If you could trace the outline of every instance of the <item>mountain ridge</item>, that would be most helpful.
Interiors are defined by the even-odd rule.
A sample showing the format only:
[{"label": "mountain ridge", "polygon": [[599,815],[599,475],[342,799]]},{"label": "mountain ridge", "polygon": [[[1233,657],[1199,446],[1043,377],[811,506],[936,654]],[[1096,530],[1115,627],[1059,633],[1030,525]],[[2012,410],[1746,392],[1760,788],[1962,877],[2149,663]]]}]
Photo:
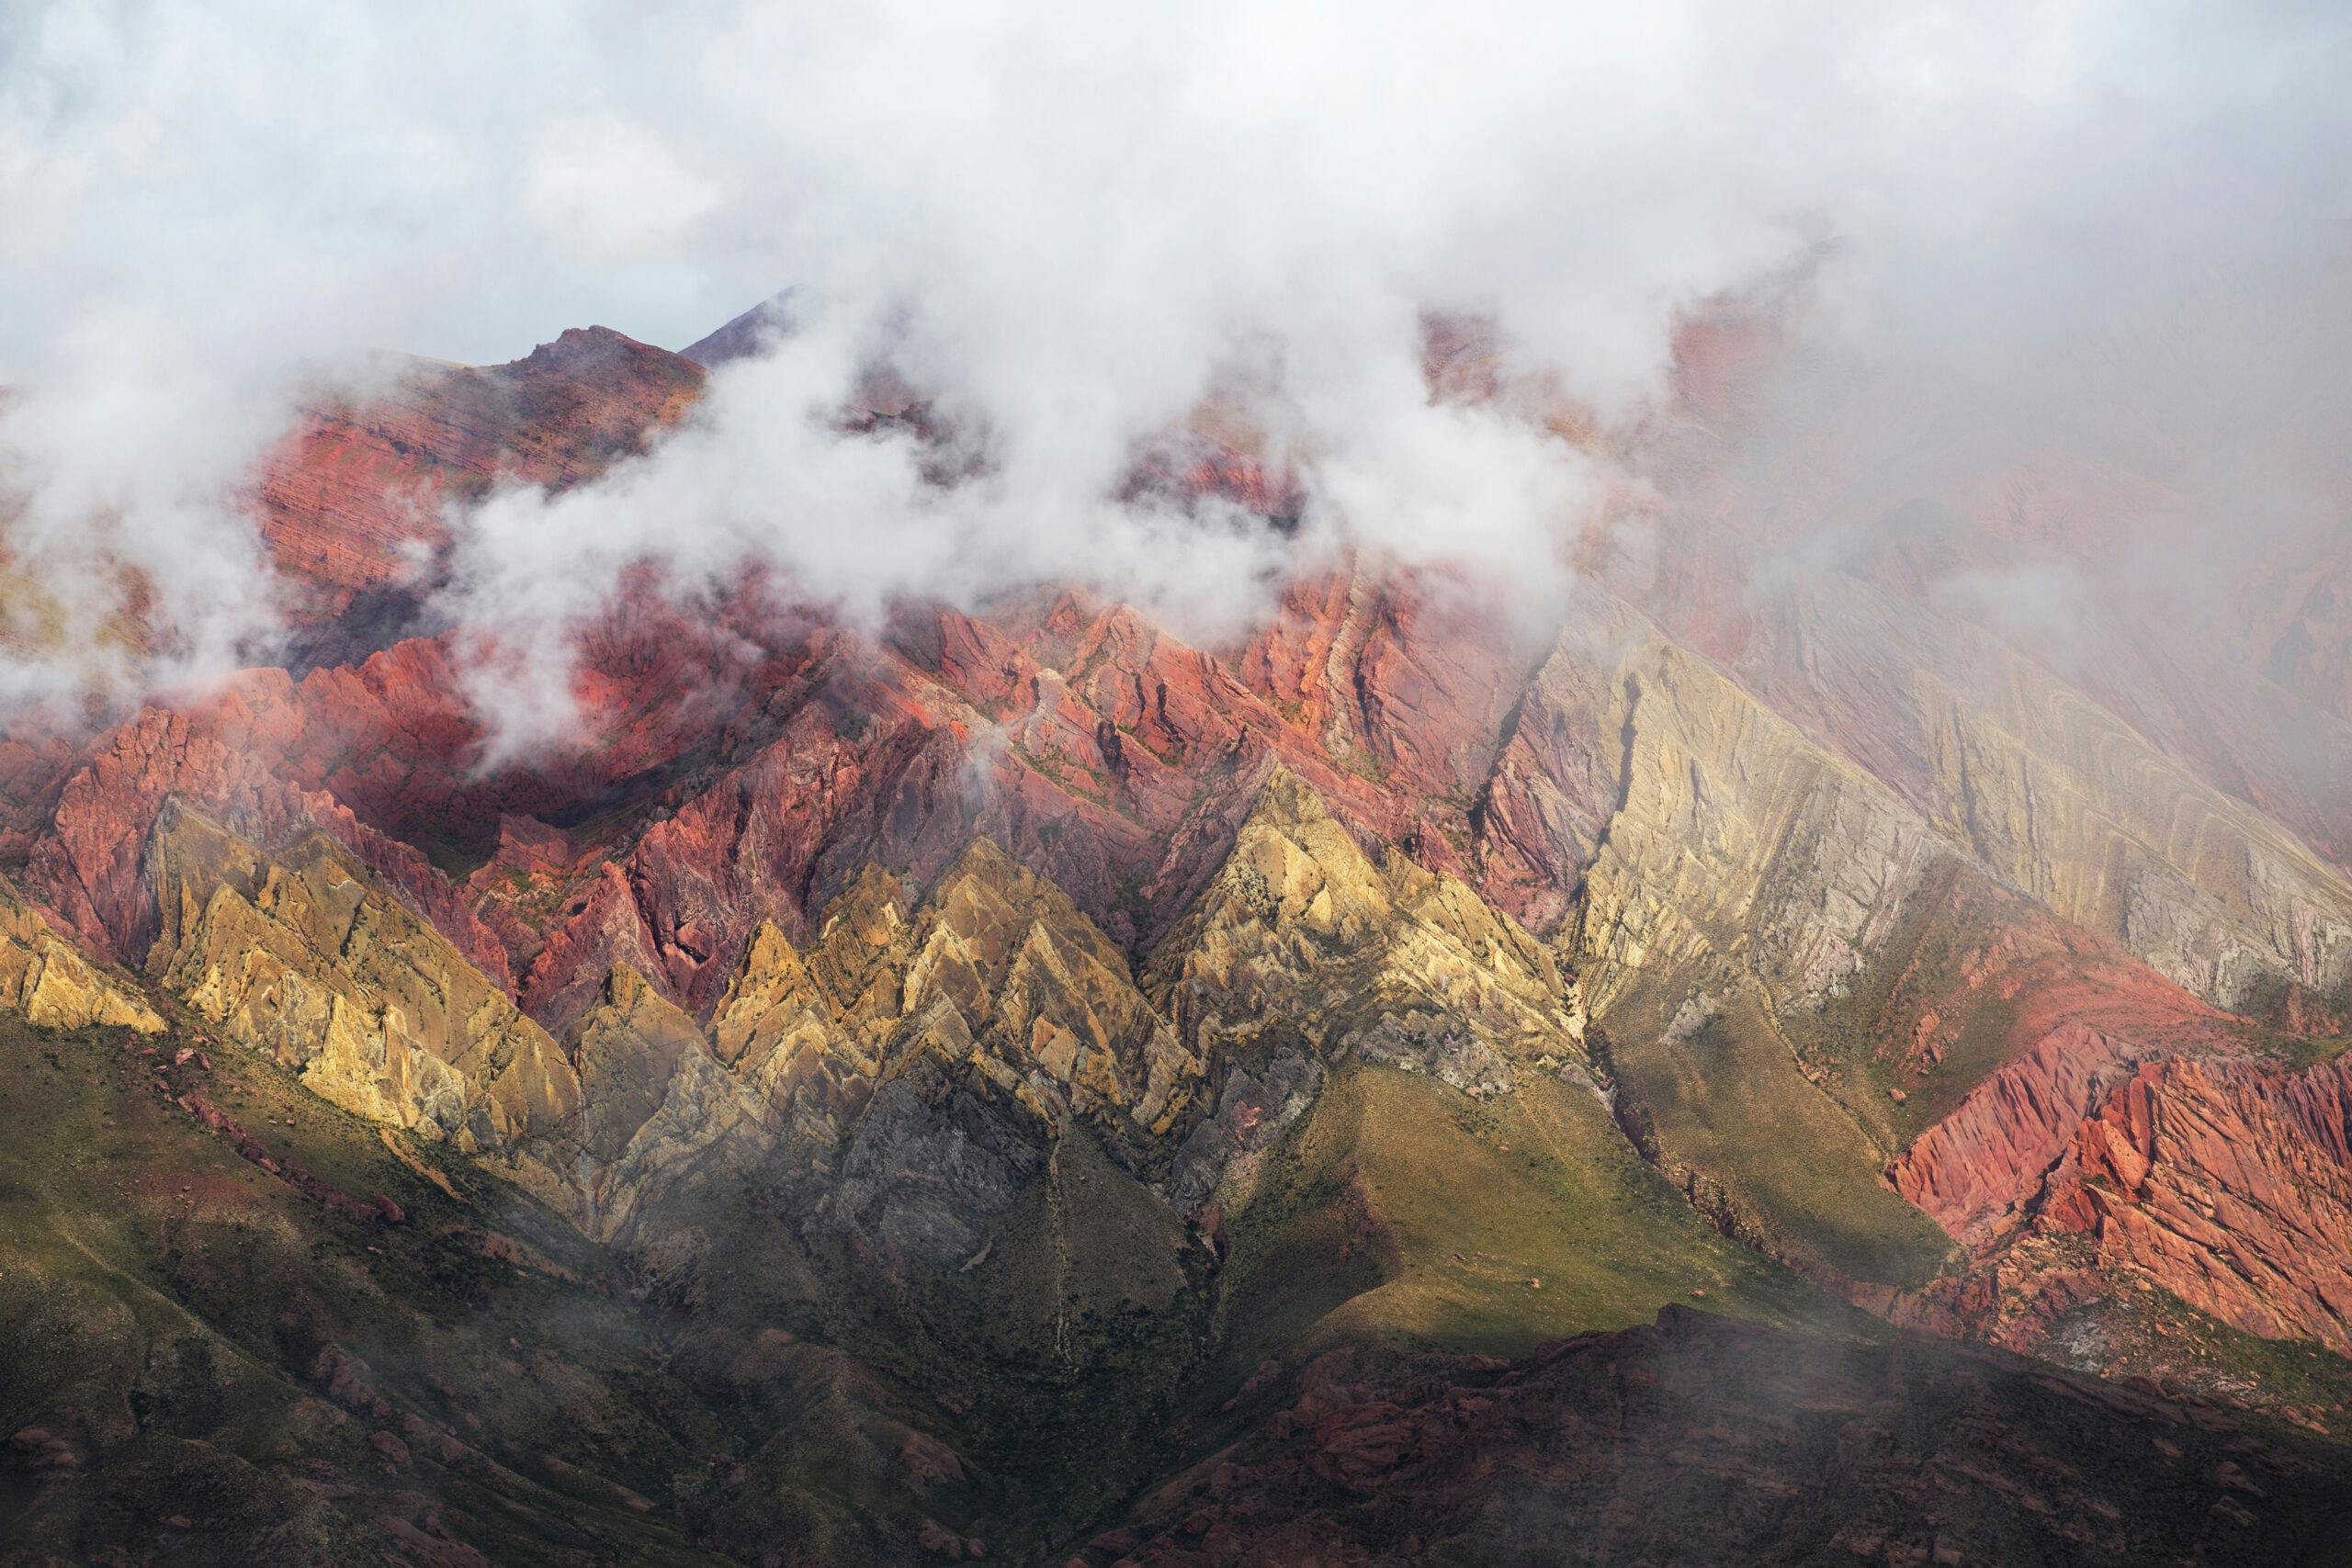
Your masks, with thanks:
[{"label": "mountain ridge", "polygon": [[[588,481],[689,413],[702,368],[597,328],[492,370],[420,370],[377,404],[335,408],[271,460],[264,538],[306,591],[307,668],[246,671],[211,693],[0,748],[0,1014],[50,1104],[110,1161],[168,1160],[208,1174],[154,1209],[216,1228],[195,1275],[171,1218],[151,1240],[27,1173],[43,1213],[135,1263],[142,1311],[196,1313],[196,1342],[292,1379],[366,1516],[300,1505],[301,1461],[189,1416],[163,1461],[51,1371],[19,1402],[9,1507],[115,1540],[90,1488],[115,1473],[190,1475],[221,1454],[316,1554],[356,1532],[416,1562],[520,1548],[490,1497],[587,1496],[601,1538],[566,1561],[614,1560],[627,1513],[681,1562],[808,1541],[810,1561],[1226,1561],[1276,1549],[1387,1562],[1420,1527],[1364,1495],[1418,1496],[1474,1554],[1518,1539],[1486,1491],[1496,1473],[1546,1474],[1581,1418],[1552,1386],[1578,1367],[1651,1386],[1671,1346],[1710,1367],[1655,1451],[1626,1429],[1625,1465],[1719,1440],[1707,1412],[1747,1409],[1715,1362],[1788,1337],[1806,1419],[1944,1452],[1860,1392],[1862,1363],[1989,1414],[1993,1474],[2092,1407],[2104,1442],[2291,1426],[2335,1440],[2352,1421],[2352,886],[2311,776],[2278,761],[2278,727],[2325,696],[2323,600],[2288,684],[2234,665],[2182,691],[2278,690],[2230,719],[2250,767],[2226,777],[2144,662],[2070,682],[2046,647],[1996,636],[1936,585],[2041,525],[1939,516],[1831,570],[1782,576],[1792,513],[1731,524],[1737,367],[1688,378],[1711,422],[1642,433],[1686,465],[1651,519],[1662,541],[1727,540],[1640,558],[1604,541],[1550,626],[1479,613],[1463,580],[1360,554],[1288,582],[1270,619],[1226,648],[1191,648],[1129,606],[1056,585],[976,608],[900,604],[879,627],[842,625],[765,580],[684,600],[632,577],[582,629],[579,734],[548,756],[492,765],[447,634],[379,613],[445,542],[410,501]],[[434,1338],[435,1384],[371,1367],[365,1347],[267,1330],[224,1261],[257,1202],[379,1290],[394,1337],[437,1336],[457,1304],[549,1291],[568,1303],[545,1348]],[[460,1527],[382,1490],[494,1437],[514,1476],[526,1439],[496,1408],[504,1382],[557,1389],[573,1324],[657,1368],[662,1414],[648,1416],[600,1352],[573,1469],[469,1484]],[[2263,1448],[2273,1500],[2199,1481],[2190,1556],[2313,1540],[2333,1448]],[[1296,527],[1295,480],[1196,428],[1145,478]],[[1851,1483],[1830,1536],[1856,1550],[1933,1551],[1957,1521],[1896,1520],[1883,1474]],[[2116,1468],[2084,1484],[2086,1562],[2138,1551],[2147,1498]],[[1819,1452],[1733,1444],[1732,1471],[1815,1488]],[[1431,350],[1447,395],[1487,396],[1475,336]],[[1970,1492],[1978,1517],[2015,1520],[2018,1482]],[[1908,1337],[1920,1330],[2039,1358],[2032,1366]],[[2049,1363],[2156,1390],[2144,1400],[2047,1371]],[[79,1281],[84,1263],[44,1253],[34,1275]],[[269,1288],[320,1294],[288,1255]],[[1607,1508],[1586,1522],[1666,1550]],[[188,1371],[199,1406],[236,1380]]]}]

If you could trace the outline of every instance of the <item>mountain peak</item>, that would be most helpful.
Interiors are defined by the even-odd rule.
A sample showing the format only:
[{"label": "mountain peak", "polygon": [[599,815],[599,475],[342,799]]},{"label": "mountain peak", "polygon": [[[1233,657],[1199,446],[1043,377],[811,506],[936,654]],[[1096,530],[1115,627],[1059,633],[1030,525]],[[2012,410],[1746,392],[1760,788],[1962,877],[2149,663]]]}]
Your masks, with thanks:
[{"label": "mountain peak", "polygon": [[737,359],[756,356],[797,329],[789,310],[794,290],[786,288],[768,298],[680,351],[681,356],[711,370]]}]

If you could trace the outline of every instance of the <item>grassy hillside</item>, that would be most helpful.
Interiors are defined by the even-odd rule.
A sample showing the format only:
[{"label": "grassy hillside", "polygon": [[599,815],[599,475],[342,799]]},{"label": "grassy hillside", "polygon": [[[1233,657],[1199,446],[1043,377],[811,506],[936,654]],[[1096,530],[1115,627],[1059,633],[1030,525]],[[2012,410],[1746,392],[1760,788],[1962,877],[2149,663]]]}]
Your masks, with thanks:
[{"label": "grassy hillside", "polygon": [[1712,1229],[1627,1144],[1593,1092],[1526,1072],[1518,1093],[1482,1103],[1433,1079],[1380,1066],[1340,1070],[1282,1148],[1259,1195],[1237,1218],[1219,1314],[1234,1356],[1243,1360],[1347,1340],[1408,1342],[1449,1349],[1512,1356],[1558,1336],[1646,1322],[1668,1301],[1774,1323],[1862,1323],[1792,1274]]},{"label": "grassy hillside", "polygon": [[[0,1023],[0,1431],[15,1435],[0,1462],[0,1560],[269,1563],[373,1562],[389,1551],[423,1562],[460,1540],[498,1559],[705,1562],[669,1506],[678,1477],[700,1472],[719,1431],[662,1372],[603,1261],[565,1229],[509,1191],[395,1146],[258,1063],[226,1051],[178,1068],[111,1031],[51,1034]],[[240,1126],[273,1172],[175,1101],[198,1094]]]}]

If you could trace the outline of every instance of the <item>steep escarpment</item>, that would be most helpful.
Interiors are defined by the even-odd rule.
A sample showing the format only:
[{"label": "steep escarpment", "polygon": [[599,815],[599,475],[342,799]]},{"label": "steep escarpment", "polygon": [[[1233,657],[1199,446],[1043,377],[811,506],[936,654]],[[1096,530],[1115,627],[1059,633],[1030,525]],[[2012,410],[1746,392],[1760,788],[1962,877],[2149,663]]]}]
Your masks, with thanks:
[{"label": "steep escarpment", "polygon": [[2352,1070],[2340,1059],[2297,1074],[2259,1063],[2176,1060],[2143,1065],[2079,1127],[2045,1223],[2055,1230],[2085,1230],[2097,1238],[2101,1258],[2137,1273],[2211,1315],[2266,1338],[2309,1338],[2352,1355]]},{"label": "steep escarpment", "polygon": [[2245,1006],[2272,978],[2330,998],[2352,984],[2352,886],[2288,833],[2201,784],[2079,696],[2019,665],[2018,676],[1993,706],[1971,705],[1930,686],[1932,764],[1945,822],[1982,860],[2068,919],[2111,934],[2162,972],[2222,1006]]},{"label": "steep escarpment", "polygon": [[[27,880],[114,951],[140,953],[167,921],[120,841],[181,795],[275,857],[315,829],[354,852],[356,875],[516,1002],[581,1085],[580,1130],[529,1157],[553,1174],[540,1189],[595,1234],[633,1245],[715,1185],[776,1171],[778,1199],[820,1231],[912,1267],[961,1266],[1057,1185],[1056,1151],[1071,1134],[1180,1216],[1227,1215],[1340,1066],[1397,1066],[1487,1098],[1567,1076],[1712,1223],[1860,1299],[1923,1288],[1958,1240],[2030,1228],[2062,1144],[2125,1065],[2230,1049],[2226,1020],[1992,875],[1971,844],[1626,608],[1592,595],[1520,690],[1507,637],[1475,635],[1358,575],[1294,604],[1260,643],[1223,661],[1177,644],[1128,611],[1068,595],[998,617],[919,616],[874,647],[800,634],[734,670],[727,704],[684,716],[668,699],[696,670],[615,624],[606,748],[505,781],[472,773],[445,650],[418,641],[300,682],[250,676],[199,715],[150,715],[103,739],[59,789]],[[438,829],[496,810],[497,839],[461,884]],[[1970,1094],[2016,1063],[1999,1115]],[[2112,1063],[2065,1043],[2121,1042]]]},{"label": "steep escarpment", "polygon": [[1954,861],[1956,852],[1870,778],[1814,745],[1703,661],[1667,642],[1638,616],[1618,608],[1600,630],[1563,639],[1525,699],[1486,813],[1490,853],[1518,885],[1543,887],[1573,876],[1579,897],[1561,940],[1582,978],[1587,1004],[1606,1035],[1624,1119],[1652,1154],[1718,1220],[1789,1258],[1832,1273],[1877,1278],[1933,1266],[1935,1235],[1876,1177],[1891,1145],[1849,1106],[1872,1090],[1863,1076],[1806,1058],[1793,1035],[1831,1003],[1852,993],[1883,955],[1911,901]]}]

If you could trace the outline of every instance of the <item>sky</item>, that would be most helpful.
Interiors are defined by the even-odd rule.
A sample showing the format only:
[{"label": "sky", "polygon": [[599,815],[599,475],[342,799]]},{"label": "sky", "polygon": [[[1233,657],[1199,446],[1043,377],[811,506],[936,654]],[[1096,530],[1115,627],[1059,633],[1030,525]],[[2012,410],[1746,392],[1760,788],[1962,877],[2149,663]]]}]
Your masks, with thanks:
[{"label": "sky", "polygon": [[[865,615],[907,592],[969,599],[1041,578],[1087,581],[1214,635],[1261,609],[1278,565],[1263,535],[1114,499],[1136,446],[1213,394],[1234,398],[1306,470],[1318,537],[1556,588],[1562,536],[1626,475],[1499,414],[1431,404],[1419,364],[1425,311],[1490,318],[1513,355],[1608,418],[1658,397],[1678,314],[1814,260],[1824,333],[1909,387],[1963,386],[2020,422],[2125,403],[2137,431],[2340,412],[2341,270],[2352,236],[2350,19],[2340,6],[1724,4],[407,4],[15,0],[0,21],[0,551],[40,590],[38,628],[0,599],[0,704],[189,681],[268,654],[284,627],[243,495],[255,461],[323,389],[382,373],[378,350],[494,363],[590,321],[674,348],[786,287],[803,330],[765,360],[729,370],[690,425],[650,458],[563,498],[503,492],[466,520],[448,614],[484,628],[485,685],[560,710],[569,626],[629,562],[654,558],[688,581],[761,558]],[[986,441],[988,479],[943,496],[904,444],[839,441],[829,412],[883,354]],[[105,630],[125,606],[126,566],[152,587],[158,648],[133,659]]]}]

